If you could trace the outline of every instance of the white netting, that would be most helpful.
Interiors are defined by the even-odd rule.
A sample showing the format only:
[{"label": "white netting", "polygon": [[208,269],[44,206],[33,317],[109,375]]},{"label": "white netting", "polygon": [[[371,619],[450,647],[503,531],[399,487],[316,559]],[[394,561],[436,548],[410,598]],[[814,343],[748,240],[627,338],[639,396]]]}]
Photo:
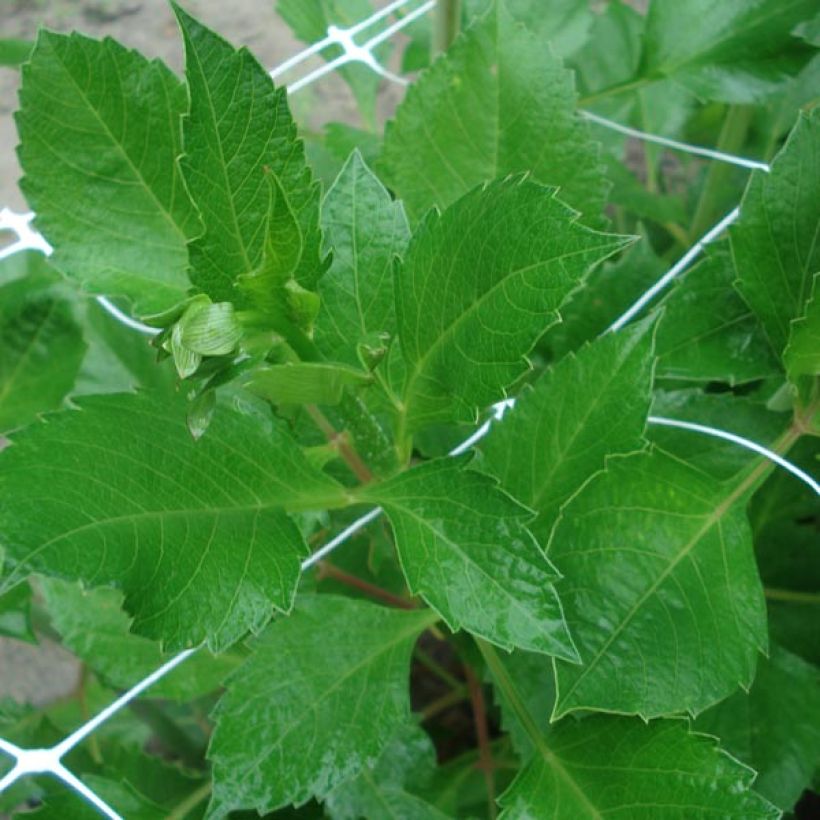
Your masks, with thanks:
[{"label": "white netting", "polygon": [[[333,45],[341,47],[344,53],[287,86],[289,92],[294,93],[345,64],[358,61],[389,81],[404,84],[408,82],[378,63],[373,54],[374,48],[435,7],[435,0],[430,0],[419,5],[409,0],[397,0],[349,29],[329,25],[326,37],[296,55],[270,72],[271,78],[277,78],[297,67],[305,60]],[[110,818],[121,818],[118,813],[62,765],[61,759],[100,725],[197,651],[193,648],[180,653],[145,678],[59,743],[48,749],[22,749],[0,737],[0,750],[14,759],[14,766],[0,781],[0,793],[27,774],[51,774],[75,791],[102,814]],[[668,271],[610,326],[609,331],[614,331],[624,326],[691,264],[705,246],[722,234],[739,216],[739,209],[735,208],[700,239]],[[768,171],[770,167],[764,163],[638,131],[589,112],[583,111],[579,115],[597,125],[670,148],[753,169]],[[753,451],[789,471],[820,495],[820,485],[810,476],[777,454],[754,442],[726,431],[686,421],[650,416],[649,423],[680,428],[726,440]],[[24,250],[33,249],[50,255],[51,246],[31,225],[33,213],[18,214],[4,207],[0,212],[0,229],[15,234],[15,240],[0,250],[0,260]],[[381,509],[375,508],[359,518],[304,561],[301,568],[306,571],[382,514]],[[505,413],[515,406],[514,399],[494,405],[493,416],[449,454],[456,455],[469,449],[489,432],[494,421],[500,421]],[[105,297],[98,297],[99,302],[118,320],[140,332],[153,334],[157,331],[125,314]],[[409,6],[413,7],[407,13],[359,45],[355,38],[395,12]]]}]

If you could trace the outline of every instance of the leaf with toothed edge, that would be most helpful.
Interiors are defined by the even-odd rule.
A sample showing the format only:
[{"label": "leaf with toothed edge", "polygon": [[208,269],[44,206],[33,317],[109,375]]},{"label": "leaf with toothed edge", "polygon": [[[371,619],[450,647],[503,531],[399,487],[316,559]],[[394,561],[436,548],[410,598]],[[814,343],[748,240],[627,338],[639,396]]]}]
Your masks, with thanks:
[{"label": "leaf with toothed edge", "polygon": [[559,576],[526,525],[533,514],[501,490],[493,478],[465,467],[470,456],[430,460],[382,483],[361,489],[361,498],[383,507],[391,523],[401,563],[411,591],[422,596],[454,630],[461,627],[507,649],[518,647],[558,656],[572,662],[577,658],[554,585]]},{"label": "leaf with toothed edge", "polygon": [[195,443],[185,425],[185,399],[155,398],[149,394],[114,394],[79,399],[79,409],[54,414],[12,437],[12,446],[0,453],[0,533],[10,571],[6,584],[31,571],[97,585],[118,585],[125,594],[125,610],[134,617],[134,632],[159,640],[171,649],[206,641],[215,651],[227,647],[248,631],[261,628],[275,610],[290,609],[307,547],[288,511],[344,506],[349,501],[346,490],[311,465],[280,423],[265,423],[226,407],[219,407],[206,435]]}]

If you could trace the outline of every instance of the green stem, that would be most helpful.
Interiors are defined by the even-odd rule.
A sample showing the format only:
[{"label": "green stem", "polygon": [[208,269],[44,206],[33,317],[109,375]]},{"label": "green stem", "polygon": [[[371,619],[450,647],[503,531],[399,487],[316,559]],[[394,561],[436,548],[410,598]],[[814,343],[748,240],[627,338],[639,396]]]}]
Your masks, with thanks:
[{"label": "green stem", "polygon": [[478,767],[482,773],[487,794],[488,814],[492,820],[497,816],[495,785],[494,764],[491,750],[484,694],[481,684],[471,666],[465,663],[464,670],[469,692],[479,753],[479,760]]},{"label": "green stem", "polygon": [[766,598],[770,600],[800,604],[816,605],[820,604],[820,593],[814,593],[767,587],[764,590]]},{"label": "green stem", "polygon": [[418,645],[414,651],[414,658],[447,685],[454,689],[463,688],[463,683],[449,672],[422,649]]},{"label": "green stem", "polygon": [[[709,166],[689,233],[693,236],[701,236],[717,218],[723,207],[721,193],[735,171],[733,167],[725,163],[713,161]],[[729,107],[716,146],[717,150],[732,154],[738,153],[743,147],[752,119],[753,109],[749,106],[734,105]]]},{"label": "green stem", "polygon": [[609,97],[619,95],[625,92],[642,88],[650,84],[653,80],[647,77],[641,77],[624,82],[618,83],[588,95],[579,99],[578,104],[581,106]]},{"label": "green stem", "polygon": [[212,784],[209,779],[204,784],[192,792],[175,807],[167,816],[166,820],[184,820],[192,810],[196,808],[201,803],[209,796],[212,790]]},{"label": "green stem", "polygon": [[439,54],[445,52],[456,38],[459,32],[461,12],[461,0],[438,0],[436,7],[432,45],[432,57],[435,58]]},{"label": "green stem", "polygon": [[419,718],[422,723],[430,720],[442,712],[457,704],[468,698],[469,694],[468,688],[464,685],[458,688],[451,690],[425,707],[420,714]]}]

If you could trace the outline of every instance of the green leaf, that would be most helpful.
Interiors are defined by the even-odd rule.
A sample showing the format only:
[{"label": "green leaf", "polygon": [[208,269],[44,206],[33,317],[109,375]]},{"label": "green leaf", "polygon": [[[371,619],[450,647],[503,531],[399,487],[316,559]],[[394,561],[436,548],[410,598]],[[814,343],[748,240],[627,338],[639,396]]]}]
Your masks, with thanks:
[{"label": "green leaf", "polygon": [[345,493],[334,481],[312,468],[284,429],[221,407],[205,436],[195,443],[186,428],[184,399],[159,401],[147,393],[87,397],[78,402],[81,409],[53,415],[13,437],[13,445],[0,455],[0,533],[13,571],[5,586],[32,570],[94,585],[117,585],[125,592],[125,609],[135,618],[134,630],[174,648],[206,640],[216,650],[238,640],[249,629],[259,629],[276,609],[289,610],[307,546],[286,510],[316,509],[344,505]]},{"label": "green leaf", "polygon": [[403,390],[407,430],[411,432],[435,421],[474,420],[478,410],[504,397],[504,390],[529,368],[525,357],[541,334],[559,319],[558,310],[571,292],[580,285],[589,268],[629,244],[629,238],[595,232],[576,222],[574,213],[553,196],[555,191],[523,178],[512,178],[474,189],[441,215],[432,210],[415,232],[396,280],[399,339],[408,370]]},{"label": "green leaf", "polygon": [[34,46],[32,41],[13,38],[2,38],[0,41],[0,66],[11,67],[17,67],[26,62],[29,58]]},{"label": "green leaf", "polygon": [[686,711],[697,713],[753,680],[758,651],[767,649],[765,604],[751,546],[751,535],[741,500],[751,479],[722,483],[658,450],[615,458],[566,505],[550,539],[548,553],[564,575],[561,592],[568,623],[584,665],[578,667],[556,660],[557,698],[555,718],[577,709],[590,708],[651,717]]},{"label": "green leaf", "polygon": [[781,83],[801,68],[811,54],[791,33],[795,26],[816,11],[816,0],[723,0],[719,4],[707,0],[654,0],[650,5],[646,24],[645,45],[641,68],[643,75],[651,79],[669,77],[684,85],[700,97],[738,103],[752,102],[777,90]]},{"label": "green leaf", "polygon": [[820,756],[820,674],[817,669],[784,650],[774,646],[770,659],[761,660],[754,683],[749,692],[739,692],[699,717],[696,723],[696,729],[716,735],[728,751],[759,772],[754,788],[784,811],[791,811],[804,789],[810,787]]},{"label": "green leaf", "polygon": [[410,653],[419,634],[437,619],[429,610],[405,611],[385,609],[366,602],[328,595],[301,598],[293,614],[270,625],[255,644],[253,656],[230,678],[227,692],[214,711],[216,725],[209,752],[214,768],[214,791],[209,816],[220,819],[234,809],[245,808],[267,813],[290,803],[299,804],[314,795],[323,796],[374,763],[398,728],[409,723],[410,711],[408,684]]},{"label": "green leaf", "polygon": [[525,524],[533,514],[499,489],[491,477],[465,468],[465,458],[444,458],[425,462],[380,484],[361,488],[360,498],[381,505],[390,519],[401,563],[411,592],[422,596],[454,630],[462,627],[504,648],[518,647],[561,657],[573,662],[576,655],[553,583],[559,577]]},{"label": "green leaf", "polygon": [[759,318],[776,353],[781,356],[789,340],[792,321],[803,317],[810,294],[814,274],[820,270],[820,243],[817,239],[820,228],[820,114],[816,111],[809,115],[801,115],[785,146],[775,159],[770,174],[754,171],[742,199],[740,221],[729,230],[740,292]]},{"label": "green leaf", "polygon": [[383,176],[404,202],[413,221],[433,205],[443,209],[481,183],[518,172],[530,172],[536,181],[560,187],[560,198],[598,225],[607,190],[597,144],[589,139],[586,124],[575,116],[575,92],[571,75],[535,35],[516,22],[504,0],[500,0],[483,19],[477,22],[411,87],[394,120],[387,127],[382,165]]},{"label": "green leaf", "polygon": [[[63,645],[115,688],[128,688],[154,671],[172,656],[163,652],[157,643],[130,633],[131,620],[122,609],[122,593],[110,588],[84,590],[80,585],[53,578],[40,578],[38,583],[53,627],[60,633]],[[216,657],[201,648],[183,667],[173,671],[151,687],[150,696],[180,700],[193,699],[214,691],[242,660],[241,653],[229,652]]]},{"label": "green leaf", "polygon": [[803,315],[792,322],[789,343],[784,353],[784,359],[791,382],[795,383],[803,376],[812,376],[820,374],[820,272],[814,276],[810,298],[806,301]]},{"label": "green leaf", "polygon": [[8,637],[35,644],[37,640],[31,621],[31,589],[29,583],[23,582],[13,587],[0,596],[0,636]]},{"label": "green leaf", "polygon": [[657,332],[657,377],[664,378],[703,381],[725,381],[732,385],[778,375],[780,369],[757,318],[733,288],[734,270],[728,249],[722,245],[719,249],[710,249],[707,257],[681,277],[662,303],[664,309]]},{"label": "green leaf", "polygon": [[238,277],[256,272],[263,263],[267,238],[275,212],[267,171],[275,175],[298,221],[304,247],[293,277],[306,288],[313,287],[325,268],[320,256],[319,204],[320,192],[305,161],[304,150],[288,108],[285,88],[276,88],[267,73],[246,48],[236,49],[175,5],[175,11],[185,42],[187,75],[192,108],[184,123],[185,153],[182,164],[188,188],[201,213],[205,231],[191,243],[191,280],[215,301],[242,301],[235,287]]},{"label": "green leaf", "polygon": [[187,241],[198,229],[198,220],[176,163],[182,151],[180,118],[187,108],[184,87],[160,61],[150,61],[110,39],[96,41],[75,33],[67,36],[43,30],[40,34],[30,62],[24,66],[17,124],[21,142],[19,156],[25,175],[20,184],[31,207],[37,212],[36,224],[55,248],[51,263],[91,292],[129,297],[138,313],[157,313],[183,299],[187,288]]},{"label": "green leaf", "polygon": [[227,355],[235,350],[242,336],[242,330],[237,321],[233,305],[229,302],[212,304],[207,302],[196,302],[189,307],[179,322],[181,343],[191,351],[206,356],[214,356]]},{"label": "green leaf", "polygon": [[[647,819],[700,817],[714,812],[727,817],[778,817],[776,809],[750,789],[755,773],[719,750],[712,738],[691,733],[685,720],[660,720],[647,723],[627,717],[594,715],[548,724],[549,696],[535,686],[544,679],[543,671],[532,664],[538,660],[516,653],[504,660],[490,647],[479,642],[504,713],[519,735],[526,733],[528,744],[523,753],[525,764],[517,778],[498,801],[504,810],[500,820],[549,817],[555,820],[600,819],[608,815]],[[703,794],[709,794],[708,809],[704,809]]]},{"label": "green leaf", "polygon": [[347,161],[324,201],[322,217],[326,240],[333,253],[332,265],[318,287],[322,302],[316,328],[316,346],[329,359],[359,366],[356,345],[371,334],[383,332],[395,337],[397,326],[395,311],[393,271],[394,257],[404,254],[409,237],[409,230],[401,203],[395,202],[356,150]]},{"label": "green leaf", "polygon": [[518,397],[516,406],[480,445],[485,457],[482,467],[499,478],[504,489],[538,514],[531,527],[536,536],[545,541],[561,507],[591,475],[603,468],[606,456],[641,449],[645,444],[643,433],[651,400],[654,322],[644,322],[615,333],[611,333],[582,348],[577,355],[570,354],[545,373]]},{"label": "green leaf", "polygon": [[[373,766],[366,769],[357,777],[342,784],[329,794],[325,804],[334,820],[358,820],[362,818],[389,817],[393,820],[445,820],[449,817],[416,794],[425,792],[427,784],[435,770],[435,751],[429,737],[418,727],[409,725],[398,732]],[[407,788],[412,788],[415,793],[411,793]]]},{"label": "green leaf", "polygon": [[14,268],[4,263],[0,271],[0,434],[30,423],[40,413],[59,407],[73,386],[86,350],[82,332],[74,317],[69,293],[59,285],[59,277],[44,263],[42,254],[26,253],[25,268],[29,271],[26,276],[13,278]]},{"label": "green leaf", "polygon": [[360,387],[370,384],[372,379],[370,374],[346,365],[320,362],[297,362],[285,364],[262,366],[251,371],[250,377],[244,384],[251,392],[275,404],[338,404],[342,399],[346,388]]},{"label": "green leaf", "polygon": [[[282,18],[301,41],[310,46],[326,37],[329,25],[347,28],[371,16],[374,10],[372,0],[278,0],[276,8]],[[368,66],[357,63],[351,63],[338,68],[338,73],[349,86],[355,98],[365,122],[375,125],[377,93],[382,79]],[[338,46],[330,46],[322,51],[322,55],[328,62],[341,55],[344,51]],[[389,54],[390,45],[375,49],[375,56],[381,63]],[[361,44],[378,32],[373,28],[359,34],[356,40]]]}]

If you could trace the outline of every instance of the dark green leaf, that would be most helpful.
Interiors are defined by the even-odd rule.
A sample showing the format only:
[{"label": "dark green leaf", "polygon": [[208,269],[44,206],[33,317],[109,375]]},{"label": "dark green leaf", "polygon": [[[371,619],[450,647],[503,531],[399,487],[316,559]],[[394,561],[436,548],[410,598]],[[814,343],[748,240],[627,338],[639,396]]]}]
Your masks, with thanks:
[{"label": "dark green leaf", "polygon": [[343,505],[346,495],[334,481],[312,468],[281,425],[265,426],[258,420],[221,407],[205,437],[194,443],[186,427],[184,401],[157,400],[149,394],[122,394],[85,398],[79,402],[81,410],[64,411],[14,436],[12,445],[0,455],[0,531],[14,579],[31,570],[95,585],[117,584],[125,594],[125,609],[135,617],[134,630],[167,643],[171,648],[207,640],[217,649],[236,641],[246,630],[262,627],[275,609],[289,610],[307,545],[285,511]]},{"label": "dark green leaf", "polygon": [[707,258],[688,271],[678,281],[662,303],[664,310],[657,333],[658,377],[702,381],[725,381],[732,385],[778,375],[780,369],[757,318],[733,288],[734,270],[728,248],[711,249]]},{"label": "dark green leaf", "polygon": [[480,445],[486,459],[481,465],[499,478],[504,489],[539,514],[531,527],[536,536],[545,542],[561,507],[591,475],[603,468],[606,456],[641,449],[644,444],[643,433],[651,400],[654,322],[645,322],[603,337],[561,360],[518,397],[516,406]]},{"label": "dark green leaf", "polygon": [[758,653],[767,647],[765,604],[751,546],[751,535],[741,501],[749,479],[724,484],[658,450],[614,459],[567,504],[553,532],[547,551],[564,575],[561,593],[570,630],[578,646],[583,666],[556,661],[558,694],[556,717],[576,709],[590,708],[651,717],[685,711],[697,713],[753,680]]},{"label": "dark green leaf", "polygon": [[15,67],[19,66],[25,62],[29,57],[34,47],[33,41],[11,38],[4,38],[0,40],[0,66]]},{"label": "dark green leaf", "polygon": [[553,196],[554,191],[526,179],[512,178],[473,190],[442,214],[430,211],[414,235],[396,281],[399,336],[408,371],[403,391],[407,429],[412,431],[437,420],[474,419],[478,410],[504,397],[504,390],[528,369],[526,355],[542,333],[559,319],[558,310],[569,294],[581,284],[588,269],[625,246],[630,238],[595,232],[577,222],[573,213]]},{"label": "dark green leaf", "polygon": [[209,817],[222,818],[235,808],[252,808],[262,813],[328,793],[375,762],[399,727],[410,722],[408,682],[410,653],[418,635],[437,619],[429,610],[406,611],[390,610],[347,598],[323,595],[301,599],[293,615],[270,624],[256,644],[254,654],[230,679],[227,692],[215,710],[216,727],[208,754],[214,763],[214,791]]},{"label": "dark green leaf", "polygon": [[362,498],[382,506],[390,519],[401,563],[411,591],[422,596],[437,610],[453,630],[461,627],[509,650],[513,646],[559,656],[574,662],[576,655],[553,583],[559,577],[525,524],[533,514],[500,490],[492,478],[464,467],[464,459],[446,458],[428,461],[378,485],[366,486],[361,492]]},{"label": "dark green leaf", "polygon": [[815,0],[722,0],[719,4],[707,0],[652,0],[647,18],[642,73],[650,78],[671,77],[702,97],[740,103],[752,102],[776,90],[783,81],[799,70],[811,54],[792,34],[793,28],[816,10]]},{"label": "dark green leaf", "polygon": [[182,164],[189,190],[202,215],[204,233],[191,244],[191,280],[216,301],[236,301],[239,297],[234,286],[240,276],[251,274],[262,266],[272,215],[272,194],[266,171],[274,173],[299,223],[304,245],[294,277],[304,287],[312,287],[324,271],[320,256],[319,203],[320,192],[305,162],[303,148],[288,108],[285,89],[276,88],[265,70],[246,48],[236,49],[175,6],[186,47],[186,74],[190,88],[191,112],[184,122],[185,154]]},{"label": "dark green leaf", "polygon": [[20,185],[37,214],[37,225],[55,248],[52,263],[91,292],[129,297],[138,312],[151,313],[166,309],[183,298],[187,287],[187,241],[198,229],[198,221],[176,162],[182,151],[180,118],[186,109],[185,88],[161,62],[148,60],[109,39],[98,41],[76,34],[66,36],[42,30],[30,62],[24,66],[17,123],[21,141],[19,156],[25,175]]},{"label": "dark green leaf", "polygon": [[571,75],[538,37],[518,24],[503,0],[499,0],[483,19],[477,22],[411,87],[394,120],[387,127],[382,167],[386,180],[404,202],[414,221],[433,205],[443,209],[481,183],[517,172],[530,172],[536,181],[560,187],[560,198],[598,225],[607,187],[598,158],[598,146],[589,139],[586,125],[575,116],[575,92]]},{"label": "dark green leaf", "polygon": [[801,376],[812,376],[820,374],[820,272],[814,276],[810,298],[806,301],[804,315],[792,322],[789,343],[784,353],[784,358],[787,370],[792,381],[796,382]]},{"label": "dark green leaf", "polygon": [[759,318],[776,353],[782,355],[790,338],[792,320],[803,318],[811,291],[814,274],[820,271],[820,142],[820,114],[816,111],[809,115],[801,115],[785,146],[773,162],[771,172],[754,171],[743,198],[740,221],[729,231],[740,292]]},{"label": "dark green leaf", "polygon": [[28,583],[24,582],[13,587],[0,596],[0,635],[36,644],[37,639],[34,633],[31,621],[31,590]]},{"label": "dark green leaf", "polygon": [[72,389],[86,350],[81,330],[74,318],[69,292],[59,284],[59,278],[43,261],[43,256],[32,252],[26,256],[27,276],[11,278],[15,270],[5,262],[0,271],[0,434],[32,422],[39,413],[57,408]]},{"label": "dark green leaf", "polygon": [[754,683],[749,692],[739,692],[700,716],[695,724],[697,729],[717,736],[726,750],[758,772],[754,789],[788,813],[793,808],[804,789],[810,786],[820,758],[820,674],[817,669],[779,647],[774,647],[770,659],[761,659]]},{"label": "dark green leaf", "polygon": [[333,253],[333,262],[319,289],[322,300],[316,331],[316,344],[327,358],[356,365],[360,362],[355,347],[370,334],[384,332],[394,337],[396,330],[393,272],[394,257],[404,254],[409,236],[409,230],[401,204],[393,200],[356,151],[351,155],[325,199],[322,217],[326,240]]}]

